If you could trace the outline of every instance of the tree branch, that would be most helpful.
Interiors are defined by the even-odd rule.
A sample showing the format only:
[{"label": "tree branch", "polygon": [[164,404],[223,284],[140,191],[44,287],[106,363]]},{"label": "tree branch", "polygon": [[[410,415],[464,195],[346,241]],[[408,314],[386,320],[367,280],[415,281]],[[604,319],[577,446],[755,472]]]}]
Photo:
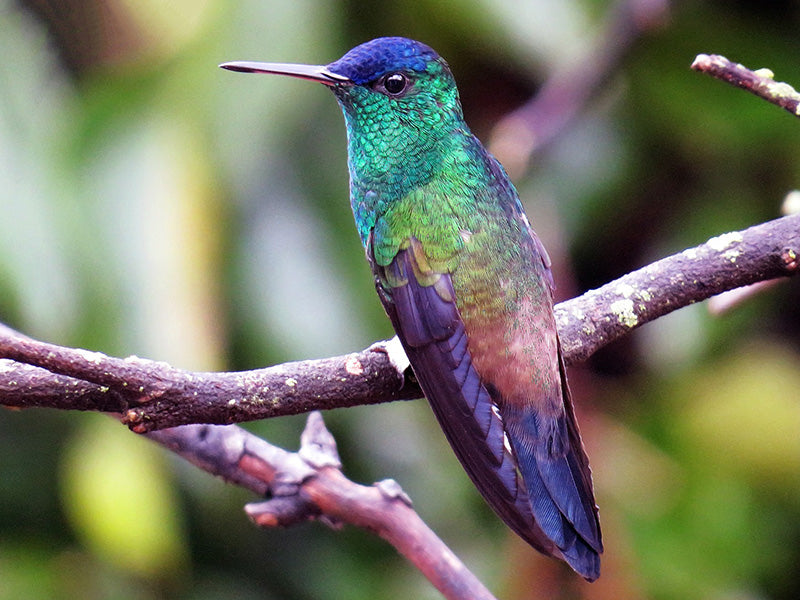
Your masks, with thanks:
[{"label": "tree branch", "polygon": [[800,118],[800,94],[790,85],[786,83],[775,81],[773,72],[768,69],[760,69],[753,71],[720,55],[698,54],[691,66],[692,69],[708,74],[716,78],[748,91],[763,99],[783,108],[795,116]]},{"label": "tree branch", "polygon": [[72,349],[27,338],[6,327],[0,326],[0,358],[0,376],[0,405],[19,407],[43,407],[123,413],[127,424],[138,433],[193,423],[226,424],[308,412],[312,410],[337,408],[421,397],[421,389],[411,380],[404,382],[404,368],[398,372],[392,357],[395,351],[391,342],[381,342],[360,352],[331,358],[293,362],[250,371],[209,373],[185,371],[161,362],[143,359],[133,356],[124,359],[79,349]]},{"label": "tree branch", "polygon": [[645,323],[685,306],[698,302],[725,291],[759,282],[797,274],[800,269],[800,214],[784,217],[740,231],[722,234],[701,245],[660,260],[579,297],[559,304],[556,309],[557,322],[568,364],[584,361],[601,347]]},{"label": "tree branch", "polygon": [[[205,419],[225,422],[304,412],[316,407],[329,408],[420,396],[419,390],[406,371],[406,363],[398,355],[396,342],[383,342],[361,352],[334,358],[290,363],[242,373],[191,373],[157,362],[131,357],[124,359],[37,342],[0,324],[0,404],[12,406],[44,406],[121,413],[135,431],[149,431],[170,423]],[[365,487],[348,480],[342,473],[333,440],[317,412],[312,412],[298,454],[282,450],[238,427],[197,424],[154,431],[145,435],[207,471],[269,499],[246,507],[249,517],[260,526],[287,526],[315,518],[331,525],[347,523],[376,532],[406,556],[448,599],[475,598],[491,600],[492,595],[421,520],[395,482],[387,481]],[[667,258],[555,307],[567,363],[579,362],[607,343],[654,318],[727,289],[797,273],[800,268],[800,215],[793,215],[741,231],[719,236],[698,247]]]},{"label": "tree branch", "polygon": [[[249,372],[203,373],[179,370],[165,363],[130,357],[123,359],[79,349],[71,349],[26,338],[9,329],[0,326],[0,358],[0,385],[0,405],[20,407],[44,406],[54,408],[123,413],[125,422],[138,433],[193,423],[227,424],[327,409],[421,397],[421,391],[404,364],[398,367],[396,343],[382,342],[360,352],[337,357],[286,363]],[[699,246],[661,260],[555,307],[566,364],[582,362],[598,349],[643,324],[672,311],[730,289],[797,273],[800,253],[800,215],[791,215],[741,231],[723,234]]]},{"label": "tree branch", "polygon": [[173,451],[197,466],[269,499],[245,506],[248,516],[260,527],[287,527],[303,521],[319,519],[334,527],[349,524],[375,532],[390,543],[425,575],[432,584],[449,600],[494,600],[493,596],[415,512],[409,499],[395,481],[387,480],[368,486],[356,484],[343,475],[334,439],[325,426],[321,414],[317,411],[310,413],[301,440],[301,449],[296,453],[287,452],[236,426],[190,425],[149,433],[148,437]]}]

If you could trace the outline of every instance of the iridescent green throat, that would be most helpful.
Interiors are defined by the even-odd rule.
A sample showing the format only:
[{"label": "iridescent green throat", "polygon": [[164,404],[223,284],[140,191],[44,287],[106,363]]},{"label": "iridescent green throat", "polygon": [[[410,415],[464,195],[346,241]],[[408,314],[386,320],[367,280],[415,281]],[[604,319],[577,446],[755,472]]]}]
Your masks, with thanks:
[{"label": "iridescent green throat", "polygon": [[401,98],[392,98],[374,91],[368,86],[336,86],[334,92],[344,113],[347,130],[349,166],[351,186],[351,202],[360,236],[364,243],[377,215],[383,214],[389,204],[405,197],[414,190],[424,186],[447,168],[446,162],[456,148],[463,148],[465,136],[472,137],[464,122],[455,82],[443,61],[430,61],[424,73],[416,73],[414,88]]}]

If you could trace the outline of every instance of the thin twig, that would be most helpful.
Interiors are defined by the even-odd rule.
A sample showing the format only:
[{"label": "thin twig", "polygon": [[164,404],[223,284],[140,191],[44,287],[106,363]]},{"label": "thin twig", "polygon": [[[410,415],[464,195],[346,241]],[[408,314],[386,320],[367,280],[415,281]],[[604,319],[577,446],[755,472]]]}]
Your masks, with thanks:
[{"label": "thin twig", "polygon": [[800,93],[787,83],[775,81],[773,71],[764,68],[753,71],[720,55],[698,54],[691,66],[692,69],[711,75],[716,78],[748,91],[763,99],[783,108],[795,116],[800,118]]}]

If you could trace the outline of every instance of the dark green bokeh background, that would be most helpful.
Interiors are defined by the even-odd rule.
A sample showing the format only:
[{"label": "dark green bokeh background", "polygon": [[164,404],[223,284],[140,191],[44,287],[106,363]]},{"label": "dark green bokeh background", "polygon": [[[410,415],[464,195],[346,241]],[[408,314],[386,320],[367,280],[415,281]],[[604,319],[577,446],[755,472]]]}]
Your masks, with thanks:
[{"label": "dark green bokeh background", "polygon": [[[217,63],[239,59],[324,63],[377,35],[405,35],[426,41],[448,58],[459,81],[468,119],[483,140],[501,116],[526,100],[562,61],[572,60],[591,43],[612,4],[595,0],[343,2],[100,0],[0,2],[0,320],[40,339],[124,356],[132,353],[192,369],[239,369],[353,351],[391,334],[375,294],[349,214],[343,121],[329,91],[304,82],[222,72]],[[392,476],[410,493],[418,510],[490,588],[503,598],[793,599],[800,596],[800,344],[800,285],[788,280],[718,318],[698,304],[648,325],[571,372],[584,435],[593,466],[607,546],[602,580],[590,586],[512,537],[485,507],[455,461],[422,401],[327,413],[349,476],[365,483]],[[573,124],[516,179],[532,222],[557,260],[559,293],[564,298],[715,235],[777,217],[785,194],[800,186],[800,121],[760,100],[688,69],[696,53],[716,52],[752,67],[770,67],[780,79],[800,85],[800,3],[685,1],[672,4],[669,20],[638,42]],[[212,598],[438,598],[437,592],[387,545],[364,532],[312,524],[285,531],[259,531],[248,523],[240,507],[253,496],[213,479],[98,415],[0,411],[0,598]],[[289,418],[249,426],[283,447],[296,448],[303,419]]]}]

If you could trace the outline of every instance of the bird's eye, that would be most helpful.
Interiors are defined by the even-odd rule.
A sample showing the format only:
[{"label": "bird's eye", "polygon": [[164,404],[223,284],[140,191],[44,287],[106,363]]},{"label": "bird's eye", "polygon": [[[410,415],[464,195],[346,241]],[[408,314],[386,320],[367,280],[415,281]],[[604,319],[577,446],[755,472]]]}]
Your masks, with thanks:
[{"label": "bird's eye", "polygon": [[378,83],[379,87],[383,89],[387,95],[397,97],[403,94],[406,90],[408,86],[408,78],[402,73],[391,73],[381,78]]}]

